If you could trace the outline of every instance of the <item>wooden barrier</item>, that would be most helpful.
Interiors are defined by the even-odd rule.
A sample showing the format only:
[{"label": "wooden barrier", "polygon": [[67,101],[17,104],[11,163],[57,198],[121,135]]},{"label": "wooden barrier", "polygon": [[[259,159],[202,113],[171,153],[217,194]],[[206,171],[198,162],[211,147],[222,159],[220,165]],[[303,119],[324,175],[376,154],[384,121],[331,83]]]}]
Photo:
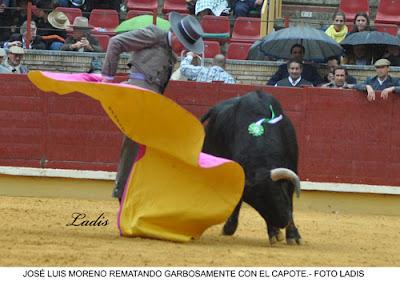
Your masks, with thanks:
[{"label": "wooden barrier", "polygon": [[[400,126],[400,97],[392,94],[386,102],[378,97],[374,103],[369,103],[364,95],[356,91],[313,88],[279,88],[263,86],[258,87],[250,85],[228,85],[220,83],[202,83],[171,81],[164,94],[198,116],[204,114],[211,105],[228,98],[242,95],[255,89],[261,89],[275,96],[281,103],[285,111],[292,120],[296,128],[300,149],[300,175],[302,180],[400,186]],[[105,114],[98,102],[77,93],[65,96],[46,94],[34,87],[25,75],[3,75],[1,80],[0,109],[0,166],[36,167],[115,171],[117,166],[122,135]]]}]

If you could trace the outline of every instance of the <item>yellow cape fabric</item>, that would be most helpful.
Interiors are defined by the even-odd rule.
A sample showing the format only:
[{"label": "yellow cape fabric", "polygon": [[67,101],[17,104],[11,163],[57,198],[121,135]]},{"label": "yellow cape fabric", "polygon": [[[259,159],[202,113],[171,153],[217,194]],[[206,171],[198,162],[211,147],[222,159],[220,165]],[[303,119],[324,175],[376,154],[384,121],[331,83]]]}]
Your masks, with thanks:
[{"label": "yellow cape fabric", "polygon": [[88,82],[76,75],[59,74],[35,71],[30,71],[28,76],[33,83],[43,91],[52,91],[62,95],[78,91],[99,101],[108,115],[124,134],[137,142],[146,146],[144,154],[135,164],[130,176],[119,211],[118,221],[121,234],[125,236],[139,236],[183,242],[199,237],[210,226],[224,221],[231,213],[243,193],[244,175],[242,168],[237,163],[200,153],[204,139],[203,125],[190,113],[166,97],[141,88],[130,85]]}]

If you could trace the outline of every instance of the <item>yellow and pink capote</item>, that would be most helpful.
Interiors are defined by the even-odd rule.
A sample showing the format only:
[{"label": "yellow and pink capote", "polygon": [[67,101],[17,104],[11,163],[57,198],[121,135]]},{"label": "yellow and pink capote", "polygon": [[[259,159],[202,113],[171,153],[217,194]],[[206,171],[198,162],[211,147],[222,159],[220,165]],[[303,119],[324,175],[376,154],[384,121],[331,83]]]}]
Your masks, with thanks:
[{"label": "yellow and pink capote", "polygon": [[157,93],[128,84],[101,83],[101,76],[93,74],[71,74],[31,71],[27,76],[37,87],[46,92],[54,92],[61,95],[79,92],[99,101],[107,114],[123,133],[140,144],[140,153],[134,165],[125,189],[118,214],[118,225],[121,235],[153,238],[183,242],[199,237],[209,226],[221,223],[230,215],[242,195],[244,186],[244,174],[240,165],[232,161],[201,153],[205,133],[202,125],[193,115],[171,100]]}]

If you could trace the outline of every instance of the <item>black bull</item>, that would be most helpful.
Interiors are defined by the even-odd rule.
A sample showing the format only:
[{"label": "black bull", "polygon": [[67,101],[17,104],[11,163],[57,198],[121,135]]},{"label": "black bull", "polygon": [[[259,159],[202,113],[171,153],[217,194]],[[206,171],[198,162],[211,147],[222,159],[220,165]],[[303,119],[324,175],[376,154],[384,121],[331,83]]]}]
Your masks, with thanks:
[{"label": "black bull", "polygon": [[[297,195],[300,191],[300,182],[297,176],[298,148],[295,130],[290,120],[284,113],[279,102],[270,95],[258,91],[251,92],[244,96],[226,100],[214,106],[201,118],[202,122],[209,120],[205,128],[206,134],[203,150],[204,152],[236,161],[243,167],[246,177],[244,192],[242,198],[231,215],[226,222],[223,229],[223,235],[233,235],[238,225],[238,217],[242,201],[246,202],[258,212],[266,222],[269,239],[272,244],[283,239],[283,235],[278,228],[286,228],[286,240],[288,244],[301,244],[302,240],[293,220],[293,194],[296,189]],[[250,134],[249,125],[258,121],[262,128],[263,134]]]}]

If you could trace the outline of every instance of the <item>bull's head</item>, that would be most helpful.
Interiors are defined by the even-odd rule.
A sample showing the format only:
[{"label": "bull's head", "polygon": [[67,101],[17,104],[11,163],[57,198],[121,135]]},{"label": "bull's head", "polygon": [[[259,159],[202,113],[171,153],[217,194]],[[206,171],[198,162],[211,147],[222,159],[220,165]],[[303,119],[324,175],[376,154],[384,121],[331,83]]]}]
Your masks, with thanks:
[{"label": "bull's head", "polygon": [[246,181],[245,201],[255,208],[265,219],[270,224],[279,228],[284,228],[292,221],[292,200],[293,192],[295,192],[298,198],[300,194],[300,180],[296,173],[289,169],[285,168],[277,168],[270,171],[261,169],[257,171],[252,181]]}]

